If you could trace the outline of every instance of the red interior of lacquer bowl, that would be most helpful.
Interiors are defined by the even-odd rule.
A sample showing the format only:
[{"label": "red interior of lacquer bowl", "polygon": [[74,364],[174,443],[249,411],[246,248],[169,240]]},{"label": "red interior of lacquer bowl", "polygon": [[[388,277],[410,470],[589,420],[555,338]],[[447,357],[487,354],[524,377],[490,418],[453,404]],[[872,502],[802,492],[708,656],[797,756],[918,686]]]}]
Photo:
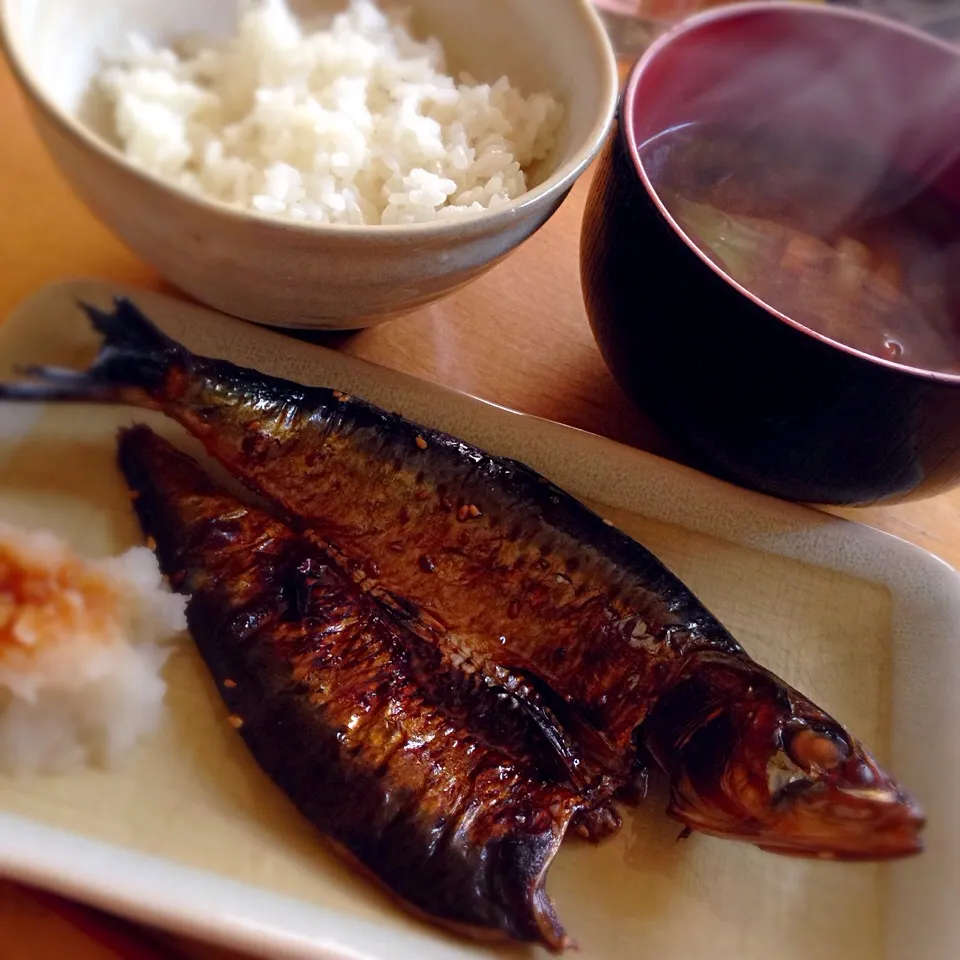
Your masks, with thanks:
[{"label": "red interior of lacquer bowl", "polygon": [[[762,123],[767,120],[811,132],[811,136],[837,136],[889,157],[903,172],[923,175],[934,168],[942,190],[960,199],[960,50],[910,28],[866,14],[834,8],[775,3],[741,5],[693,18],[659,39],[635,69],[624,92],[623,113],[626,137],[635,147],[660,132],[683,123],[699,121]],[[644,180],[642,165],[634,149],[634,160]]]}]

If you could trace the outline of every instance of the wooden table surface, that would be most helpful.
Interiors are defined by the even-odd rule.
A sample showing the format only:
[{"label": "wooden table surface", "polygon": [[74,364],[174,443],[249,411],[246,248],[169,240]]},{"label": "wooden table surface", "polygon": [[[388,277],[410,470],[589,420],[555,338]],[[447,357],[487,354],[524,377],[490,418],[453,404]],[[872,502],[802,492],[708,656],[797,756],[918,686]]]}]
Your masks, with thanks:
[{"label": "wooden table surface", "polygon": [[[485,277],[441,303],[373,330],[328,338],[324,342],[355,355],[429,379],[509,407],[592,431],[667,456],[676,455],[641,414],[630,407],[606,371],[592,338],[580,296],[577,239],[589,175],[583,179],[554,218],[516,254]],[[164,286],[158,275],[109,234],[72,195],[48,159],[30,125],[9,71],[0,59],[0,207],[7,212],[0,236],[0,319],[29,293],[49,281],[85,275],[159,288]],[[134,927],[67,902],[0,880],[0,960],[98,960],[172,958],[227,960],[228,953]],[[833,511],[917,543],[960,568],[960,491],[934,499],[892,507]]]}]

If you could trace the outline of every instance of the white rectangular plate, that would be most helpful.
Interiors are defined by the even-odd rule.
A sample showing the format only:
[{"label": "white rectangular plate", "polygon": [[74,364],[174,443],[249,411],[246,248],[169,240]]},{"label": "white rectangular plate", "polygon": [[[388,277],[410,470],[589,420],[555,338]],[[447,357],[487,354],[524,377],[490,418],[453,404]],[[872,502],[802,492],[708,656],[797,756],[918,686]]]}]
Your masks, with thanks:
[{"label": "white rectangular plate", "polygon": [[[753,654],[849,725],[923,802],[930,818],[925,855],[888,866],[839,864],[772,856],[750,846],[697,836],[678,845],[678,826],[665,817],[662,785],[637,812],[627,811],[622,833],[598,848],[571,840],[550,873],[549,888],[584,960],[655,957],[659,960],[801,960],[875,960],[879,957],[936,960],[960,956],[960,912],[957,908],[960,819],[957,797],[960,641],[960,578],[946,565],[911,545],[867,528],[740,490],[669,462],[582,432],[522,415],[156,294],[126,290],[163,328],[194,350],[300,381],[328,385],[368,399],[538,469],[650,547],[693,588]],[[129,916],[273,957],[414,960],[541,955],[537,950],[482,947],[447,936],[411,918],[337,860],[248,757],[188,637],[169,663],[166,725],[121,769],[48,777],[0,778],[0,871]],[[25,525],[50,527],[89,555],[113,554],[141,541],[114,459],[114,434],[119,425],[144,419],[194,453],[197,447],[165,419],[126,408],[0,405],[0,517]],[[75,304],[78,297],[108,308],[114,287],[78,281],[39,291],[0,327],[0,377],[22,363],[88,364],[98,343]]]}]

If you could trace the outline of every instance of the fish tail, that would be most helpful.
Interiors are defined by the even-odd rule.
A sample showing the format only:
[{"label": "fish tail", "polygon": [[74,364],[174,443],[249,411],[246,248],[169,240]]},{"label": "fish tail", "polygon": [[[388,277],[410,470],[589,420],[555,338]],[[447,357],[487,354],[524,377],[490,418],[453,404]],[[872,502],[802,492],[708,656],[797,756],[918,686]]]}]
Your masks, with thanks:
[{"label": "fish tail", "polygon": [[80,402],[131,403],[140,406],[152,406],[151,397],[162,385],[172,367],[186,358],[186,350],[160,330],[129,299],[117,297],[114,302],[114,311],[107,312],[82,302],[77,304],[86,314],[95,330],[103,336],[103,343],[95,361],[85,372],[50,366],[27,366],[17,370],[25,379],[0,385],[0,400],[19,401],[76,401]]}]

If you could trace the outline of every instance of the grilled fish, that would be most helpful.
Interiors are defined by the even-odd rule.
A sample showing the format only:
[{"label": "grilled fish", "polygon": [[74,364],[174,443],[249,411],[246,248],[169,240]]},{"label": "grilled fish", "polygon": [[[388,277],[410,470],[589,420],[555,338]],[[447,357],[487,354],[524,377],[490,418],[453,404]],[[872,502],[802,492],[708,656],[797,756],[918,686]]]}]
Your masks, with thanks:
[{"label": "grilled fish", "polygon": [[396,624],[323,551],[262,511],[246,506],[214,485],[196,463],[142,426],[121,433],[118,456],[145,533],[154,538],[163,571],[188,597],[189,628],[242,735],[259,764],[325,834],[414,909],[445,925],[482,937],[505,935],[559,949],[570,945],[543,887],[546,871],[574,814],[589,804],[583,794],[552,776],[553,750],[509,703],[509,696],[473,682],[471,675],[445,665],[435,649]]},{"label": "grilled fish", "polygon": [[917,805],[838,722],[756,663],[699,600],[647,550],[522,464],[497,457],[334,390],[307,387],[192,354],[159,331],[130,302],[120,300],[111,314],[87,307],[89,318],[106,340],[99,357],[87,373],[46,368],[26,371],[33,380],[0,386],[0,398],[120,402],[162,411],[185,426],[223,466],[283,513],[287,521],[333,558],[393,619],[461,665],[493,681],[503,671],[536,713],[546,701],[550,716],[565,733],[571,769],[582,770],[582,786],[600,792],[628,784],[648,762],[668,774],[672,788],[671,814],[690,829],[748,841],[777,852],[844,858],[888,858],[919,852],[923,815]]}]

